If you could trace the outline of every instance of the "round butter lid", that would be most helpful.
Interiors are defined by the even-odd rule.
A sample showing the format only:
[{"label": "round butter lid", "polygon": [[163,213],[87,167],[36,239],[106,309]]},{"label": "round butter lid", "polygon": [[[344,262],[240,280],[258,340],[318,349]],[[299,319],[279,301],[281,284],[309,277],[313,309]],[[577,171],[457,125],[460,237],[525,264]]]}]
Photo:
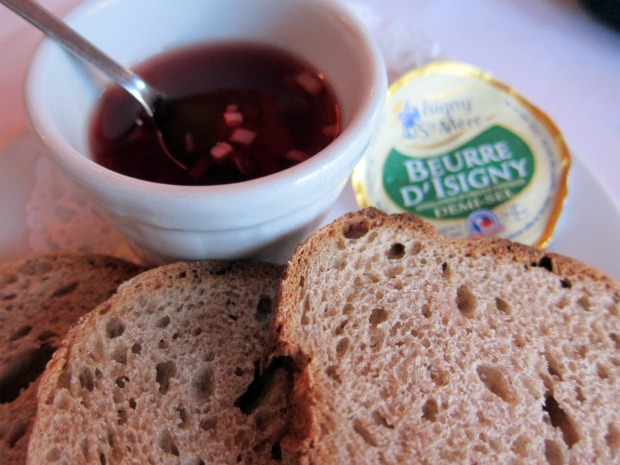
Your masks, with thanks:
[{"label": "round butter lid", "polygon": [[543,248],[549,243],[567,193],[567,179],[570,163],[569,151],[557,127],[545,114],[513,90],[475,67],[458,62],[438,62],[410,71],[390,86],[386,108],[380,128],[353,173],[352,182],[358,204],[362,207],[375,206],[389,213],[410,212],[434,224],[444,236],[452,238],[495,236]]}]

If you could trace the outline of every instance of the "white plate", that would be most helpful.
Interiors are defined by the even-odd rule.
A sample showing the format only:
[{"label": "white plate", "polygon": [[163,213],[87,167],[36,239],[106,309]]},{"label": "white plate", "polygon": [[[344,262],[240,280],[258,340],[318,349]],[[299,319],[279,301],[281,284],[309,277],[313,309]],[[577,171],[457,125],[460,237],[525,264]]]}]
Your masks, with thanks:
[{"label": "white plate", "polygon": [[614,202],[612,197],[601,185],[594,175],[580,158],[573,156],[573,164],[569,178],[569,192],[549,250],[576,258],[620,279],[620,248],[617,241],[620,236],[620,206]]}]

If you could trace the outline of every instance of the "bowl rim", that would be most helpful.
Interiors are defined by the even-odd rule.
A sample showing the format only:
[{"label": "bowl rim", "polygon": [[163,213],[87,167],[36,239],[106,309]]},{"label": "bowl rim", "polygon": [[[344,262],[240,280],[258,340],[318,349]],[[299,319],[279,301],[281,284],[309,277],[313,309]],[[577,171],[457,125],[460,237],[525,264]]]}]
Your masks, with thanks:
[{"label": "bowl rim", "polygon": [[[246,181],[230,184],[199,186],[173,185],[142,180],[118,173],[102,166],[82,154],[71,146],[52,125],[47,124],[45,112],[39,111],[38,102],[43,98],[42,89],[45,79],[43,70],[50,66],[51,52],[60,47],[51,38],[45,38],[37,49],[29,66],[25,86],[26,113],[30,128],[47,148],[48,155],[74,178],[87,179],[89,184],[101,184],[105,179],[106,189],[113,189],[118,193],[143,193],[162,198],[191,198],[216,197],[229,198],[233,196],[263,195],[271,191],[278,191],[291,184],[299,186],[306,184],[317,177],[322,177],[337,166],[346,151],[355,150],[361,153],[364,147],[360,147],[359,134],[365,128],[370,127],[380,118],[383,111],[387,89],[387,75],[381,52],[370,33],[355,14],[333,0],[311,0],[317,7],[329,9],[345,29],[356,39],[356,43],[365,45],[363,55],[367,68],[367,81],[369,85],[364,101],[360,102],[348,125],[337,138],[324,149],[300,164],[270,175]],[[65,19],[69,24],[73,24],[102,6],[113,2],[102,0],[88,0],[69,13]],[[292,2],[304,3],[308,0],[286,0]]]}]

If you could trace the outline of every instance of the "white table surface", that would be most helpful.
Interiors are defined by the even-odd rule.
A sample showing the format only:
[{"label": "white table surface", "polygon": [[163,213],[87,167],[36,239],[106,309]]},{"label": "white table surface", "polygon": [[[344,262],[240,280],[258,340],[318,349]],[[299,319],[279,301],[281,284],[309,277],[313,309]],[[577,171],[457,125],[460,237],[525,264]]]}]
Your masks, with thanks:
[{"label": "white table surface", "polygon": [[[365,7],[383,19],[399,24],[433,40],[441,49],[443,57],[470,63],[488,71],[512,87],[547,113],[557,124],[574,153],[579,169],[590,170],[589,180],[599,184],[606,198],[605,206],[613,210],[608,216],[617,222],[620,209],[620,34],[596,21],[574,0],[356,0],[356,5]],[[17,209],[32,187],[19,179],[19,173],[23,173],[32,157],[30,144],[16,142],[25,131],[25,121],[22,88],[29,60],[43,35],[7,9],[0,6],[0,170],[14,170],[17,176],[0,186],[0,200],[12,196]],[[28,245],[22,237],[23,226],[8,218],[15,217],[0,211],[0,259],[12,258],[28,251]],[[41,4],[62,15],[78,4],[78,0],[40,0]],[[14,167],[14,161],[2,160],[8,149],[21,151],[22,166]],[[595,216],[586,214],[588,221],[606,222],[608,217],[607,212],[597,212]],[[579,189],[577,202],[588,206],[588,189]],[[615,232],[604,237],[610,248],[617,248]]]}]

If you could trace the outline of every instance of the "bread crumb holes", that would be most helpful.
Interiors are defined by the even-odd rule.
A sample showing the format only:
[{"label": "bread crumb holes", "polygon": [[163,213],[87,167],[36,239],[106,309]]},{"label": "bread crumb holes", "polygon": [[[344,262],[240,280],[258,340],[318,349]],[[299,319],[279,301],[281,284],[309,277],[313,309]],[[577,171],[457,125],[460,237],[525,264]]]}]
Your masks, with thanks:
[{"label": "bread crumb holes", "polygon": [[421,312],[424,317],[426,318],[430,318],[432,315],[431,307],[429,303],[427,302],[426,302],[422,305],[421,310]]},{"label": "bread crumb holes", "polygon": [[338,371],[338,367],[334,365],[329,365],[325,370],[326,375],[333,380],[338,384],[341,384],[342,382],[341,378]]},{"label": "bread crumb holes", "polygon": [[424,404],[422,408],[422,417],[427,420],[431,422],[435,422],[439,410],[437,402],[432,398],[427,400]]},{"label": "bread crumb holes", "polygon": [[203,364],[195,372],[191,383],[193,396],[200,401],[207,401],[215,391],[215,376],[212,367],[208,364]]},{"label": "bread crumb holes", "polygon": [[555,441],[547,439],[545,442],[545,457],[549,465],[565,465],[565,459],[563,451],[560,445]]},{"label": "bread crumb holes", "polygon": [[452,270],[448,262],[444,262],[441,264],[442,274],[443,278],[447,281],[450,281],[453,275]]},{"label": "bread crumb holes", "polygon": [[271,297],[266,295],[261,295],[258,301],[256,308],[255,316],[255,320],[262,323],[267,322],[272,311],[273,305]]},{"label": "bread crumb holes", "polygon": [[159,391],[161,394],[165,394],[168,392],[170,385],[170,379],[176,376],[176,364],[172,361],[165,362],[161,362],[156,365],[156,381],[159,385]]},{"label": "bread crumb holes", "polygon": [[344,338],[340,339],[336,347],[336,354],[338,358],[342,358],[348,351],[350,346],[350,340],[347,338]]},{"label": "bread crumb holes", "polygon": [[368,221],[360,221],[362,222],[351,224],[345,225],[345,226],[342,232],[343,236],[348,239],[358,239],[364,237],[368,232],[370,227]]},{"label": "bread crumb holes", "polygon": [[597,366],[597,375],[601,380],[610,381],[611,378],[610,375],[608,368],[603,365],[599,364]]},{"label": "bread crumb holes", "polygon": [[162,451],[167,454],[179,457],[180,453],[173,436],[168,429],[164,429],[159,433],[158,440],[158,444]]},{"label": "bread crumb holes", "polygon": [[15,341],[20,339],[26,336],[30,333],[32,329],[32,325],[24,325],[19,328],[9,336],[9,341]]},{"label": "bread crumb holes", "polygon": [[371,417],[373,421],[373,423],[377,425],[385,428],[392,429],[394,428],[394,426],[390,424],[385,416],[380,412],[376,410],[372,412]]},{"label": "bread crumb holes", "polygon": [[391,245],[386,254],[387,258],[393,260],[398,259],[402,259],[405,255],[405,246],[401,243],[395,243]]},{"label": "bread crumb holes", "polygon": [[119,337],[124,333],[125,327],[123,323],[120,319],[116,318],[112,318],[107,321],[106,326],[106,334],[109,339],[113,339]]},{"label": "bread crumb holes", "polygon": [[51,297],[53,299],[63,297],[68,295],[72,293],[78,288],[79,284],[77,281],[61,287],[54,291],[54,292]]},{"label": "bread crumb holes", "polygon": [[411,244],[409,252],[412,255],[417,255],[421,253],[423,249],[423,246],[421,242],[417,241],[416,241]]},{"label": "bread crumb holes", "polygon": [[590,299],[588,295],[584,294],[579,298],[578,303],[581,308],[586,311],[590,311],[592,307],[592,304]]},{"label": "bread crumb holes", "polygon": [[81,386],[85,389],[90,392],[94,392],[94,377],[89,367],[84,367],[79,377],[79,381]]},{"label": "bread crumb holes", "polygon": [[513,452],[521,457],[528,457],[529,440],[527,435],[521,435],[516,438],[513,442],[510,447]]},{"label": "bread crumb holes", "polygon": [[114,348],[110,355],[110,358],[114,360],[118,363],[123,365],[127,365],[128,358],[127,351],[128,353],[127,347],[122,344],[119,344],[118,346]]},{"label": "bread crumb holes", "polygon": [[158,320],[156,324],[156,327],[161,329],[165,328],[170,324],[171,320],[171,318],[167,315],[165,315]]},{"label": "bread crumb holes", "polygon": [[56,462],[60,460],[62,456],[61,452],[60,452],[59,448],[55,447],[51,449],[50,449],[46,455],[46,460],[50,463]]},{"label": "bread crumb holes", "polygon": [[456,304],[458,309],[463,316],[470,319],[474,317],[477,305],[477,300],[473,292],[465,285],[461,285],[457,290],[456,300]]},{"label": "bread crumb holes", "polygon": [[204,431],[214,430],[217,425],[217,418],[215,417],[208,417],[203,419],[202,419],[199,424],[200,429]]},{"label": "bread crumb holes", "polygon": [[606,444],[609,449],[612,456],[617,458],[620,454],[620,430],[616,424],[610,423],[608,426],[607,433],[605,437]]},{"label": "bread crumb holes", "polygon": [[559,364],[555,358],[548,352],[544,352],[544,356],[546,360],[547,371],[551,376],[557,378],[560,382],[562,379],[562,370]]},{"label": "bread crumb holes", "polygon": [[510,404],[513,404],[517,402],[517,397],[510,383],[500,368],[485,364],[481,364],[475,369],[479,378],[489,391],[500,398],[504,401]]},{"label": "bread crumb holes", "polygon": [[500,297],[496,297],[495,300],[495,305],[498,311],[502,313],[507,315],[511,315],[512,313],[512,308],[510,304],[506,301]]},{"label": "bread crumb holes", "polygon": [[383,307],[378,307],[373,309],[369,318],[369,322],[371,326],[376,326],[388,320],[389,314]]},{"label": "bread crumb holes", "polygon": [[378,444],[374,436],[367,428],[362,420],[355,419],[353,423],[353,430],[369,445],[377,448]]},{"label": "bread crumb holes", "polygon": [[552,426],[559,429],[561,431],[563,440],[567,447],[570,449],[580,438],[571,418],[561,407],[553,395],[554,394],[547,394],[545,398],[545,402],[542,409],[547,413]]}]

